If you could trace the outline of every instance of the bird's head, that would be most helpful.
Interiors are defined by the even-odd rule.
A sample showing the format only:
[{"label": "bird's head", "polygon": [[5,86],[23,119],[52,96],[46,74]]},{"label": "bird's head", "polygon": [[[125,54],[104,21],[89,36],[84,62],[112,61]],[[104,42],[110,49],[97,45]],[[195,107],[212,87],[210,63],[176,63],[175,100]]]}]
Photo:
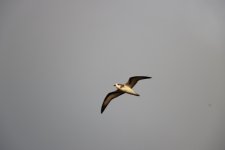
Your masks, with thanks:
[{"label": "bird's head", "polygon": [[117,83],[112,86],[118,87],[117,86],[119,85]]},{"label": "bird's head", "polygon": [[117,83],[113,85],[117,88],[120,88],[124,85],[120,84]]}]

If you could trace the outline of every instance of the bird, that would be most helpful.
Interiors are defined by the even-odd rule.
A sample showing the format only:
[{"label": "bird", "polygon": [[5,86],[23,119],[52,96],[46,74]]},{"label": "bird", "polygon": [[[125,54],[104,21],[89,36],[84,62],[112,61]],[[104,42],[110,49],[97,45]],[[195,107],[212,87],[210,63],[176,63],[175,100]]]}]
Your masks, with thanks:
[{"label": "bird", "polygon": [[114,91],[107,94],[102,104],[101,111],[101,113],[103,113],[108,104],[115,98],[125,93],[136,96],[141,96],[132,89],[136,84],[139,80],[147,79],[151,79],[153,77],[143,76],[132,76],[134,77],[130,77],[128,81],[126,82],[128,83],[123,84],[117,83],[113,85],[115,86],[117,90]]}]

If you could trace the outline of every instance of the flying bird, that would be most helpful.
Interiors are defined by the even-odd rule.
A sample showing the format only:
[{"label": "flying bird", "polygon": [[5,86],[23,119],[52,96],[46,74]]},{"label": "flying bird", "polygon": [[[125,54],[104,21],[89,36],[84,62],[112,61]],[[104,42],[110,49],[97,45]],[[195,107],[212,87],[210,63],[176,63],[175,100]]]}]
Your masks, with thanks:
[{"label": "flying bird", "polygon": [[116,83],[114,86],[118,89],[114,91],[107,94],[103,102],[101,109],[101,113],[103,113],[108,104],[112,101],[111,100],[125,93],[130,94],[136,96],[141,96],[132,89],[139,80],[148,79],[152,78],[153,77],[141,76],[133,76],[135,77],[130,77],[127,83],[123,84]]}]

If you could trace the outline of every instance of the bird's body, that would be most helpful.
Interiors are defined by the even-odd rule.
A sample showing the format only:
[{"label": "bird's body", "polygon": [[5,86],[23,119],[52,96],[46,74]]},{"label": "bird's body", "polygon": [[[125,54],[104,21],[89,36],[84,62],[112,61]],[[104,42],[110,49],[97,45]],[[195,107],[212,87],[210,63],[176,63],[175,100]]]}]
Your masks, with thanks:
[{"label": "bird's body", "polygon": [[125,93],[131,94],[132,95],[139,96],[139,94],[134,91],[131,87],[125,84],[115,84],[116,88],[121,91]]},{"label": "bird's body", "polygon": [[132,95],[139,96],[139,94],[137,93],[132,89],[136,83],[140,80],[145,79],[149,79],[152,77],[142,76],[133,76],[135,77],[130,77],[127,83],[123,84],[117,84],[113,85],[117,88],[117,90],[107,94],[103,102],[101,110],[101,113],[103,113],[103,112],[112,99],[113,99],[125,93],[131,94]]}]

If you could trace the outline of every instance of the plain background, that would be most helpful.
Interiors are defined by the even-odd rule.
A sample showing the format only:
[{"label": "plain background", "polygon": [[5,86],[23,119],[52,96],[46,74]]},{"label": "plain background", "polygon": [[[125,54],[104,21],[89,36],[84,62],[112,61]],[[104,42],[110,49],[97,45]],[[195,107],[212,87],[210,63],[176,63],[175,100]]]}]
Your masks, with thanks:
[{"label": "plain background", "polygon": [[[169,0],[135,0],[61,0],[1,0],[0,5],[0,150],[89,150],[166,150],[225,150],[225,28],[225,2],[221,0]],[[139,97],[124,95],[111,102],[103,114],[99,114],[102,102],[107,93],[115,90],[113,84],[126,82],[132,75],[145,75],[152,76],[152,79],[139,82],[134,88],[141,96]]]}]

